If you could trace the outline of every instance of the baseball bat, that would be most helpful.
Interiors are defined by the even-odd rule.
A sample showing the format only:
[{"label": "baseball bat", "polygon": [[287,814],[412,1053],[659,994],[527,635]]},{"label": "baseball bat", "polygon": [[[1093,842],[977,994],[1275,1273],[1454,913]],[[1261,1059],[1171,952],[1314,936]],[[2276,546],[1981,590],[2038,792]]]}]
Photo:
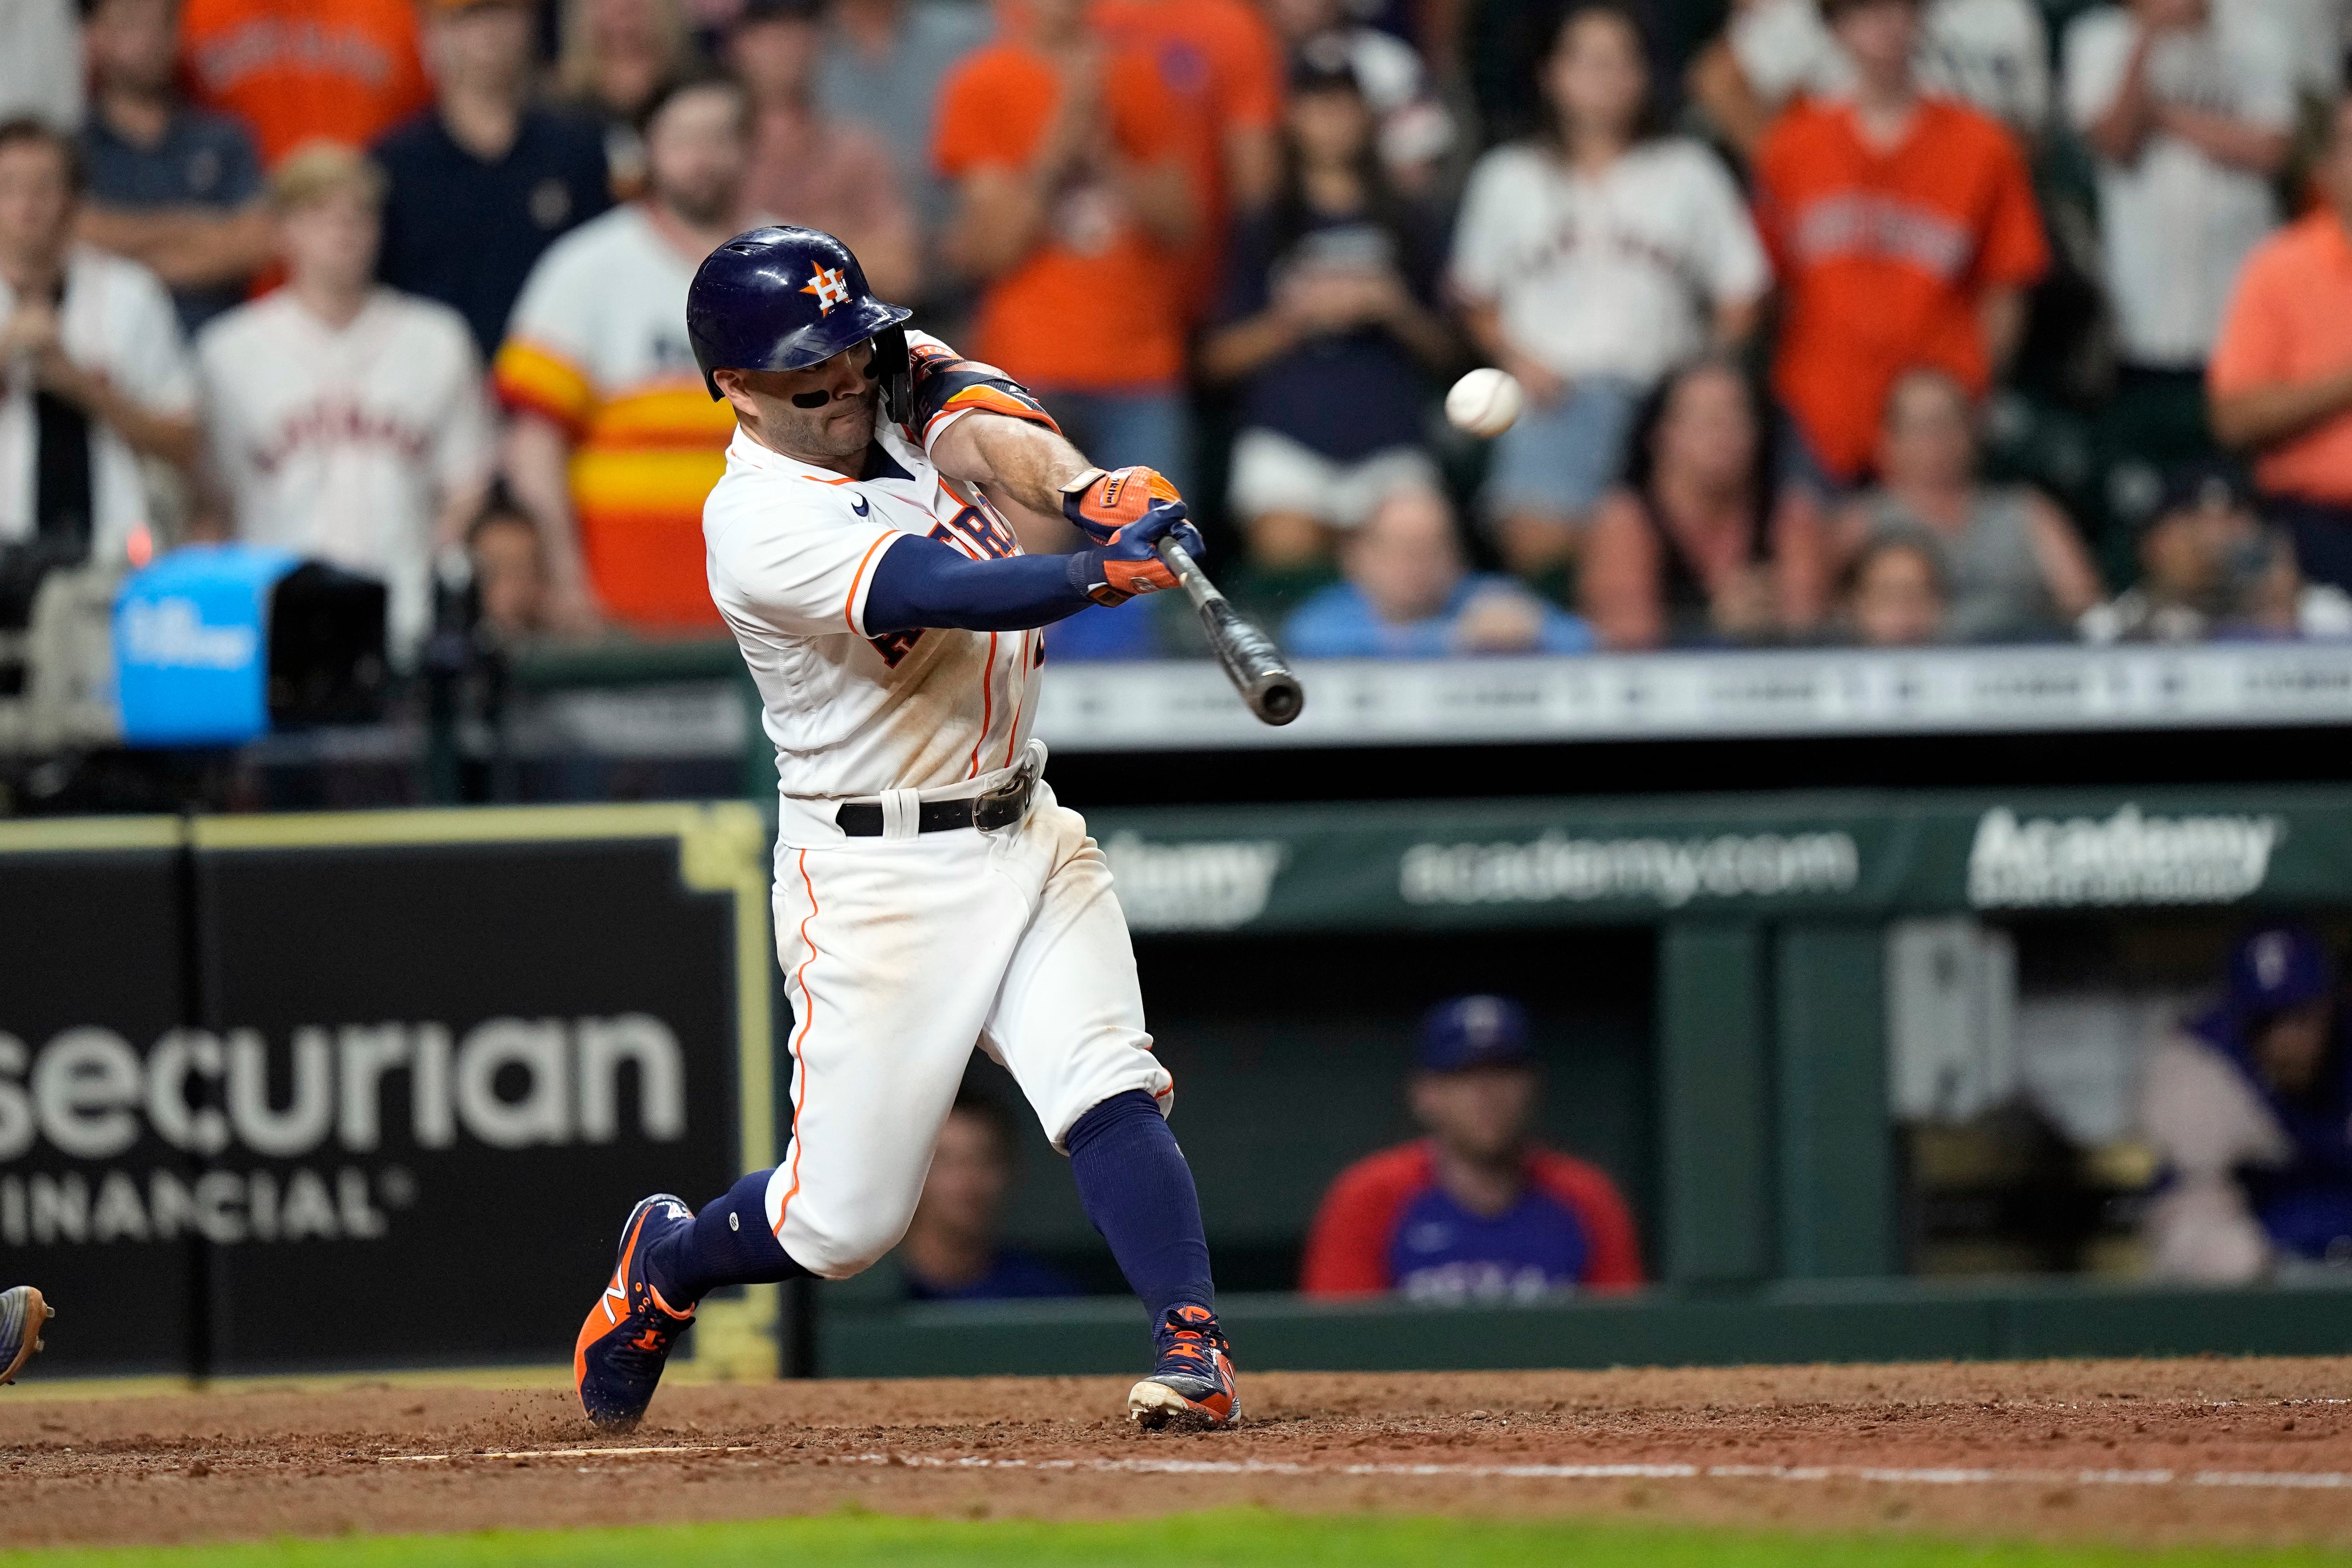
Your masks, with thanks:
[{"label": "baseball bat", "polygon": [[1214,654],[1252,713],[1264,724],[1279,727],[1292,722],[1303,708],[1304,690],[1270,638],[1236,611],[1182,546],[1171,539],[1161,539],[1157,552],[1177,577],[1199,615]]}]

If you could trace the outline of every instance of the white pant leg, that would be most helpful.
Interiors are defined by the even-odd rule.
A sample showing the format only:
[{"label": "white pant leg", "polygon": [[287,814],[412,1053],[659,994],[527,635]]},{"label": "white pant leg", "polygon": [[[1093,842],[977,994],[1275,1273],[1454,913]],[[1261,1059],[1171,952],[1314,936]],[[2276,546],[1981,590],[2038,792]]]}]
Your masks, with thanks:
[{"label": "white pant leg", "polygon": [[1058,1150],[1070,1128],[1087,1110],[1116,1094],[1139,1089],[1152,1095],[1165,1116],[1173,1103],[1172,1078],[1150,1051],[1130,936],[1113,891],[1108,864],[1077,813],[1055,805],[1050,790],[1041,788],[1038,801],[1014,846],[1018,879],[1037,887],[1034,910],[1013,949],[982,1042],[1010,1070]]},{"label": "white pant leg", "polygon": [[1001,845],[966,831],[786,852],[779,860],[774,898],[779,954],[793,1010],[792,1135],[767,1193],[768,1218],[788,1255],[823,1278],[845,1278],[873,1264],[901,1239],[919,1197],[937,1139],[1028,917],[1030,900],[1018,880],[1000,873]]}]

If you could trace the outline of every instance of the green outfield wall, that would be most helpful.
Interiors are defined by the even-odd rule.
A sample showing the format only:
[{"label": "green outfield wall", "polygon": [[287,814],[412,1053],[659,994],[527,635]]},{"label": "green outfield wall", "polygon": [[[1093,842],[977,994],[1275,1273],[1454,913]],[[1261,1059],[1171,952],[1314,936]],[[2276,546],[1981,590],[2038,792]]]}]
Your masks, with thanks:
[{"label": "green outfield wall", "polygon": [[[2223,1290],[2184,1290],[2032,1280],[1952,1285],[1889,1281],[1793,1282],[1734,1293],[1655,1291],[1632,1297],[1472,1309],[1311,1303],[1294,1297],[1226,1296],[1219,1308],[1244,1371],[1466,1370],[2201,1355],[2322,1355],[2352,1354],[2352,1286],[2322,1284]],[[911,1307],[880,1313],[828,1312],[819,1327],[818,1369],[826,1376],[859,1377],[1132,1373],[1145,1341],[1141,1314],[1131,1301],[1098,1300],[1064,1303]]]}]

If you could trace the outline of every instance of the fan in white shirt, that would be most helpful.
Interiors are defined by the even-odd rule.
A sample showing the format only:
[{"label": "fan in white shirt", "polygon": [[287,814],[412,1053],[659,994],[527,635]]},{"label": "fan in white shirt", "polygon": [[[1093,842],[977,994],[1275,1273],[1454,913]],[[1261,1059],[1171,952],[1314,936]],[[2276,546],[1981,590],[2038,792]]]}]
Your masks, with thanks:
[{"label": "fan in white shirt", "polygon": [[[1770,119],[1796,97],[1841,97],[1852,91],[1855,68],[1825,24],[1815,0],[1737,0],[1722,34],[1700,54],[1691,68],[1691,92],[1735,151],[1751,155]],[[2030,0],[1929,0],[1922,8],[1915,68],[1924,90],[1961,99],[2001,120],[2028,142],[2039,138],[2048,120],[2051,89],[2046,32],[2040,12]]]},{"label": "fan in white shirt", "polygon": [[32,120],[0,125],[0,546],[37,542],[53,562],[142,559],[153,546],[142,458],[186,467],[195,457],[194,392],[171,298],[147,268],[71,243],[79,199],[73,148],[61,133]]},{"label": "fan in white shirt", "polygon": [[1637,402],[1672,367],[1713,345],[1736,345],[1752,331],[1770,273],[1761,244],[1730,175],[1711,149],[1686,138],[1645,135],[1652,114],[1647,69],[1639,27],[1628,12],[1604,4],[1570,11],[1538,77],[1552,117],[1549,138],[1493,149],[1474,166],[1455,232],[1450,277],[1477,347],[1526,387],[1529,407],[1496,444],[1483,503],[1507,565],[1525,577],[1553,570],[1571,554],[1584,517],[1616,477]]},{"label": "fan in white shirt", "polygon": [[236,534],[247,541],[290,549],[382,580],[388,586],[388,651],[403,660],[431,628],[433,562],[437,550],[457,543],[480,504],[492,451],[480,365],[463,319],[447,307],[372,284],[383,184],[373,164],[347,150],[323,144],[290,158],[271,181],[289,277],[287,287],[220,317],[199,339],[197,356],[205,394],[212,460],[233,501]]},{"label": "fan in white shirt", "polygon": [[2105,272],[2124,360],[2133,367],[2186,371],[2202,367],[2243,258],[2279,221],[2272,183],[2287,156],[2294,113],[2296,73],[2288,31],[2273,16],[2242,5],[2216,9],[2205,0],[2137,0],[2086,11],[2069,25],[2063,44],[2067,113],[2096,153]]}]

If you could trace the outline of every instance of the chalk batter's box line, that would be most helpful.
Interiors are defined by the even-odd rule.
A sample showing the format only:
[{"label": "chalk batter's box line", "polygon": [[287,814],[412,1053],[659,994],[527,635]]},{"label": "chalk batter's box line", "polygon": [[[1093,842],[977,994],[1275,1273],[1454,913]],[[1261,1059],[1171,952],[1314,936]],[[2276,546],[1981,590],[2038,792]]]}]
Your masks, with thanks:
[{"label": "chalk batter's box line", "polygon": [[[1309,1465],[1288,1461],[1112,1458],[1036,1460],[982,1456],[950,1458],[869,1453],[816,1461],[935,1469],[1017,1469],[1138,1474],[1604,1480],[1754,1479],[1795,1482],[1847,1479],[1883,1484],[1950,1486],[1979,1485],[2185,1486],[2236,1489],[2352,1490],[2352,1472],[2260,1472],[2107,1469],[2066,1470],[1820,1466],[1643,1464],[1390,1464]],[[490,1451],[387,1456],[387,1463],[436,1463],[467,1459],[505,1460],[635,1458],[758,1452],[757,1445],[677,1445],[670,1446]]]}]

